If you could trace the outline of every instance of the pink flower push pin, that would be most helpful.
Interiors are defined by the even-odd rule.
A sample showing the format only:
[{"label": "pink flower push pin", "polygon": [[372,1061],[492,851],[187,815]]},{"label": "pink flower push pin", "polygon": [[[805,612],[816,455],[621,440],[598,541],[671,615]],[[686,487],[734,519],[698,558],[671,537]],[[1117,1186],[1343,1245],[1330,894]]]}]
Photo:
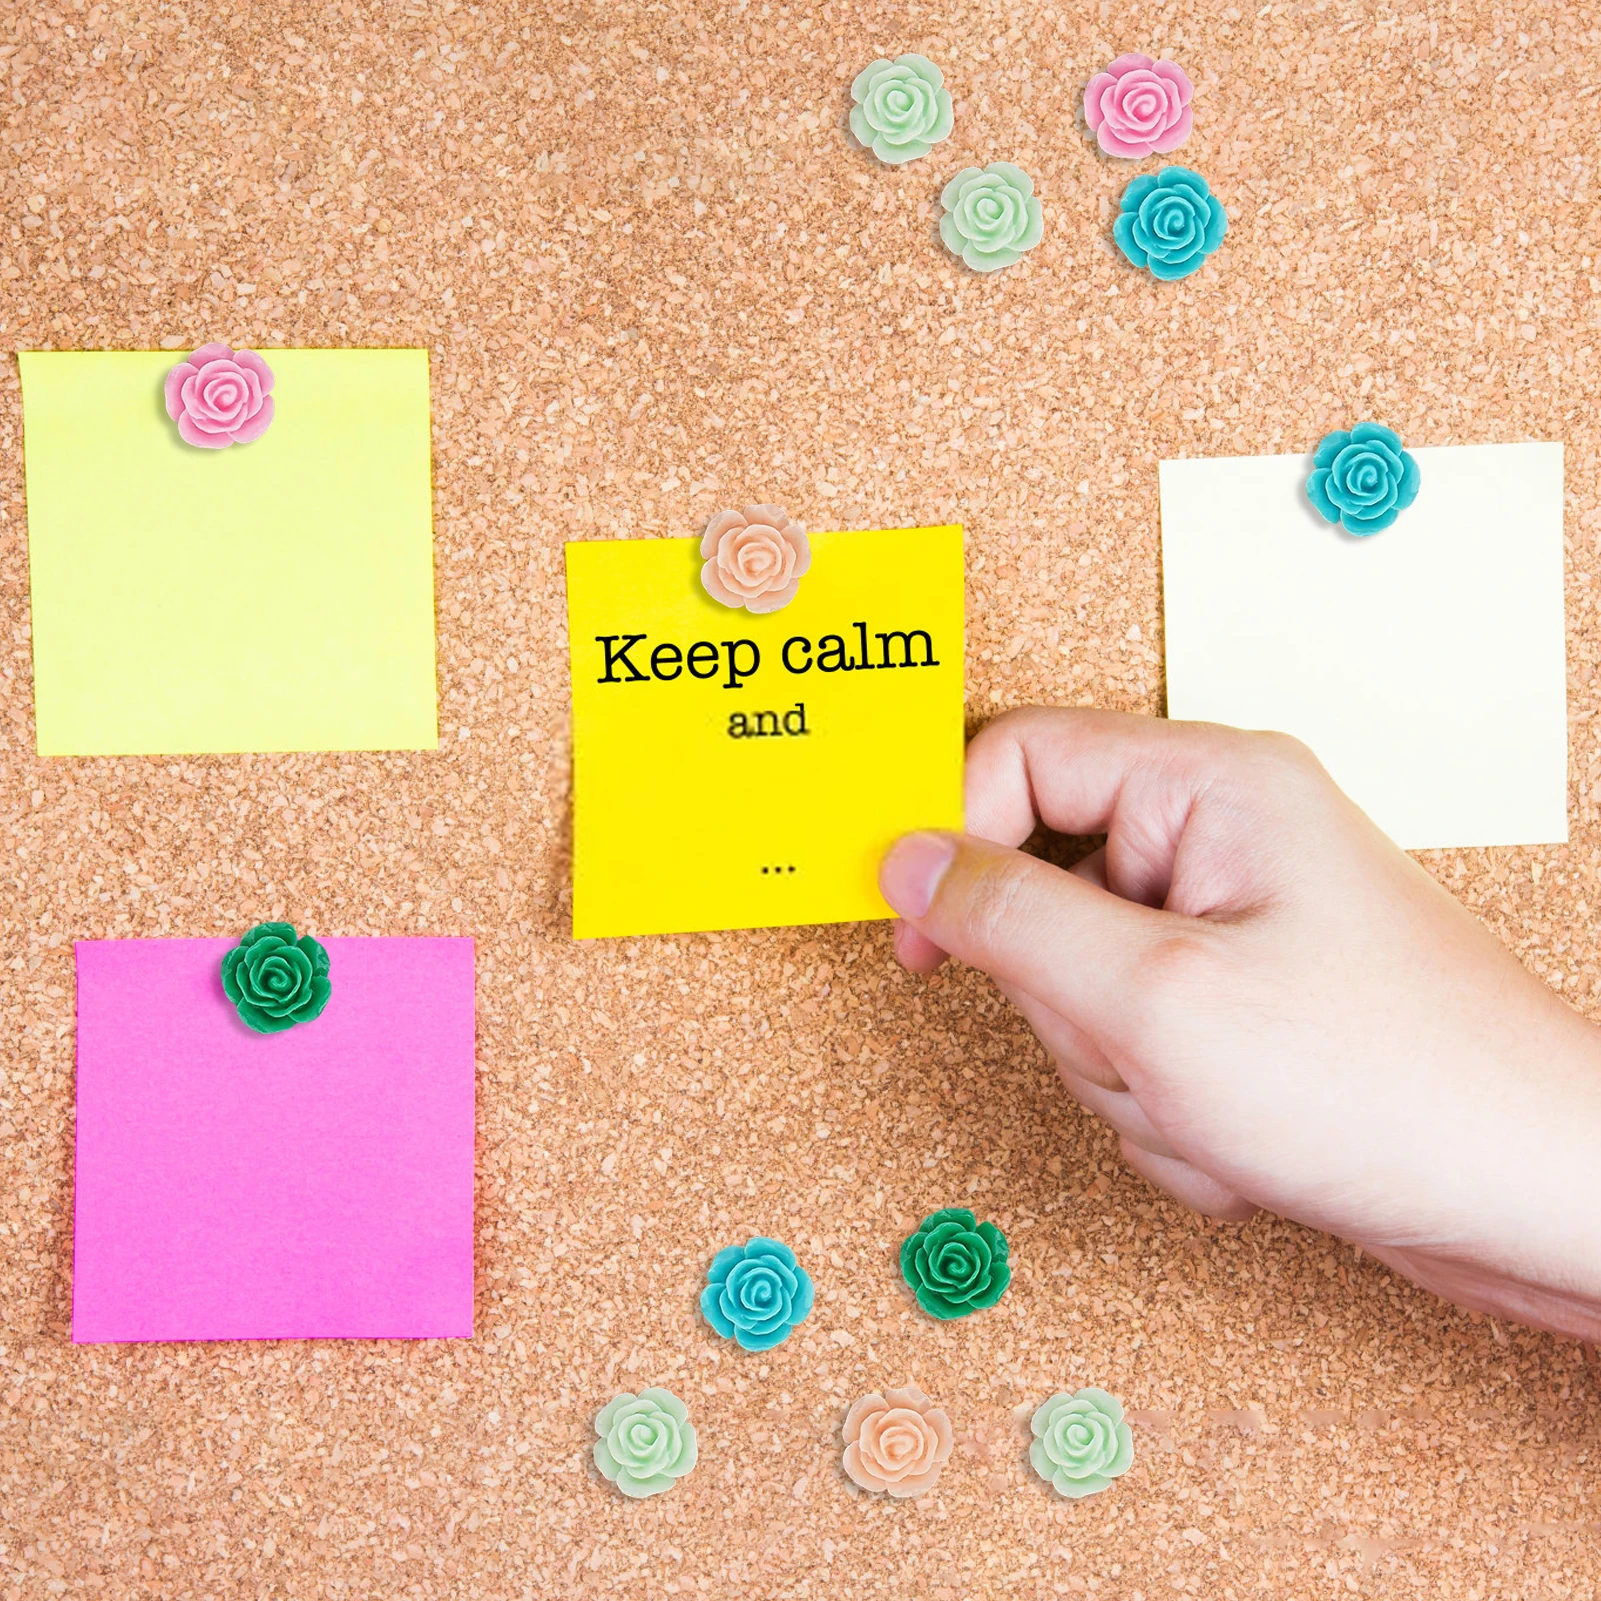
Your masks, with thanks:
[{"label": "pink flower push pin", "polygon": [[266,362],[252,350],[235,350],[223,343],[208,343],[170,370],[165,382],[165,406],[187,445],[214,450],[259,439],[273,420],[274,404],[270,394],[275,380]]}]

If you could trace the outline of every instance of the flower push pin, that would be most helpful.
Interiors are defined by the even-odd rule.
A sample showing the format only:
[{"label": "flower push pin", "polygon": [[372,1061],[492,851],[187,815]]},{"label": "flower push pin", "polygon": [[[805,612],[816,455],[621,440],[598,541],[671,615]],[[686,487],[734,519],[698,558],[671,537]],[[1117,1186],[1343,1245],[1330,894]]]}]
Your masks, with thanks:
[{"label": "flower push pin", "polygon": [[275,379],[267,363],[255,352],[245,349],[236,350],[223,343],[207,343],[169,371],[164,386],[165,406],[185,443],[198,448],[219,449],[254,441],[264,433],[274,418],[274,404],[271,394]]},{"label": "flower push pin", "polygon": [[882,162],[897,165],[927,156],[934,144],[948,137],[953,127],[953,103],[939,67],[918,53],[875,61],[858,75],[852,85],[853,108],[850,114],[850,132]]},{"label": "flower push pin", "polygon": [[1167,281],[1182,279],[1199,270],[1208,256],[1217,250],[1227,232],[1228,220],[1224,206],[1212,195],[1205,178],[1184,167],[1171,164],[1155,175],[1147,173],[1135,177],[1125,189],[1112,233],[1121,253],[1135,267],[1149,270],[1156,279]]},{"label": "flower push pin", "polygon": [[1389,527],[1416,498],[1420,487],[1420,469],[1396,432],[1377,423],[1361,422],[1348,431],[1331,431],[1319,444],[1306,488],[1308,499],[1326,522],[1339,524],[1350,535],[1365,537]]},{"label": "flower push pin", "polygon": [[326,949],[310,935],[298,936],[291,924],[270,922],[255,926],[222,958],[221,977],[223,988],[245,1025],[261,1034],[277,1033],[320,1016],[331,995],[330,962]]},{"label": "flower push pin", "polygon": [[902,1274],[924,1312],[942,1320],[956,1319],[995,1305],[1010,1283],[1009,1250],[1005,1236],[993,1222],[977,1222],[973,1212],[965,1208],[944,1208],[924,1218],[917,1231],[905,1239],[899,1255]]},{"label": "flower push pin", "polygon": [[1062,1392],[1051,1397],[1036,1410],[1031,1421],[1030,1461],[1035,1471],[1063,1497],[1080,1498],[1100,1492],[1128,1470],[1133,1460],[1133,1437],[1119,1400],[1099,1388],[1086,1388],[1073,1393]]},{"label": "flower push pin", "polygon": [[593,1458],[600,1473],[624,1495],[637,1500],[665,1492],[695,1467],[698,1453],[696,1433],[682,1401],[665,1389],[649,1388],[638,1394],[623,1392],[610,1401],[593,1420],[598,1438],[593,1447]]},{"label": "flower push pin", "polygon": [[747,1350],[766,1351],[782,1343],[812,1310],[814,1296],[813,1283],[790,1248],[774,1240],[754,1236],[743,1246],[731,1246],[719,1252],[710,1266],[700,1304],[703,1315],[718,1334]]},{"label": "flower push pin", "polygon": [[1090,80],[1084,91],[1084,118],[1103,152],[1118,158],[1136,159],[1177,150],[1191,133],[1193,87],[1187,74],[1175,62],[1155,60],[1138,52],[1120,56]]},{"label": "flower push pin", "polygon": [[973,271],[990,272],[1015,264],[1043,238],[1043,212],[1029,176],[1010,162],[996,161],[983,168],[967,167],[946,184],[940,198],[943,211],[939,229],[942,242]]},{"label": "flower push pin", "polygon": [[918,1498],[933,1488],[954,1447],[954,1434],[948,1414],[913,1384],[863,1396],[851,1406],[844,1423],[845,1448],[842,1465],[847,1476],[865,1491],[884,1492],[896,1499]]},{"label": "flower push pin", "polygon": [[741,511],[725,510],[711,518],[701,542],[701,582],[708,595],[720,604],[762,615],[781,609],[796,597],[800,580],[809,569],[811,558],[808,538],[802,526],[776,505],[755,505]]}]

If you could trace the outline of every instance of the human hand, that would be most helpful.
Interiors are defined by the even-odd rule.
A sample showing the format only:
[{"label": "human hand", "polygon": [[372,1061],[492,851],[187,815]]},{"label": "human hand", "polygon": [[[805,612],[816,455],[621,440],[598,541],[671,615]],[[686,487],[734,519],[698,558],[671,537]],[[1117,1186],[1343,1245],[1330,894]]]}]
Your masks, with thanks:
[{"label": "human hand", "polygon": [[[913,834],[896,843],[881,865],[881,889],[901,916],[896,951],[911,970],[931,972],[948,953],[989,973],[1028,1020],[1075,1097],[1117,1129],[1129,1165],[1183,1202],[1209,1215],[1242,1221],[1260,1207],[1348,1238],[1424,1286],[1472,1308],[1594,1339],[1601,1334],[1601,1038],[1342,794],[1307,749],[1285,736],[1084,710],[1031,709],[1002,716],[974,738],[966,760],[967,835]],[[1066,872],[1017,850],[1040,822],[1064,835],[1107,835],[1106,845]]]}]

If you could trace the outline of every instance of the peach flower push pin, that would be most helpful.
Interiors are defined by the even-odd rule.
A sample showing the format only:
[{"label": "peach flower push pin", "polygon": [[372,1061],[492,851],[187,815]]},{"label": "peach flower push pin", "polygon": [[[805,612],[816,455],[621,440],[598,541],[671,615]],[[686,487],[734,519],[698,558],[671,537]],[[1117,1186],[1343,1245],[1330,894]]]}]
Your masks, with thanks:
[{"label": "peach flower push pin", "polygon": [[740,511],[726,510],[712,517],[699,548],[704,561],[700,579],[708,594],[720,604],[760,614],[779,610],[796,597],[800,578],[808,571],[811,558],[808,539],[803,527],[774,505],[755,505]]},{"label": "peach flower push pin", "polygon": [[259,439],[273,420],[274,406],[271,394],[275,379],[266,362],[254,352],[217,342],[204,345],[169,372],[165,382],[165,406],[185,443],[200,448],[219,449]]},{"label": "peach flower push pin", "polygon": [[914,1385],[865,1395],[851,1407],[844,1424],[844,1472],[861,1488],[899,1498],[914,1498],[931,1491],[953,1450],[954,1436],[948,1415]]}]

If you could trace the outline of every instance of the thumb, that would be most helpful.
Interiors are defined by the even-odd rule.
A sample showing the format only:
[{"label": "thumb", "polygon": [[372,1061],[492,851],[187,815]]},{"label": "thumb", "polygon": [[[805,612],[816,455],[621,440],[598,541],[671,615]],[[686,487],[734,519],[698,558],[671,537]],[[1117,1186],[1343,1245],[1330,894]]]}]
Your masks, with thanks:
[{"label": "thumb", "polygon": [[1195,925],[1190,919],[1119,898],[1096,885],[1012,848],[962,835],[921,831],[899,839],[881,863],[879,879],[882,895],[906,922],[939,948],[1070,1017],[1095,1025],[1128,1014],[1129,993],[1158,945]]}]

